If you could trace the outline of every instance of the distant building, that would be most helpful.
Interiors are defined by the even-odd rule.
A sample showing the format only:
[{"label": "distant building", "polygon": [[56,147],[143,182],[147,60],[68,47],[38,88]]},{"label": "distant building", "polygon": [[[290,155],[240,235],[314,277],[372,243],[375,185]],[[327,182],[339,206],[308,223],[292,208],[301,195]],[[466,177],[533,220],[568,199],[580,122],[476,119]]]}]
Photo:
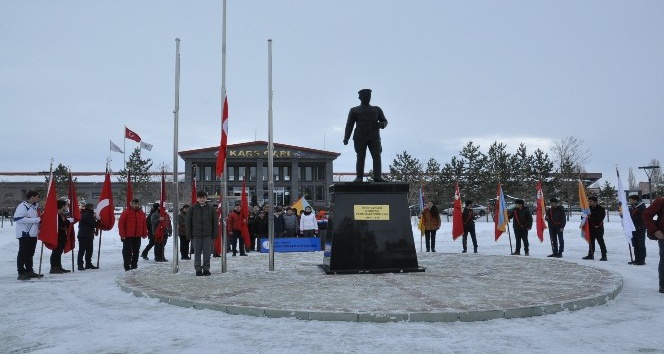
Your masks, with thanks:
[{"label": "distant building", "polygon": [[[328,188],[333,182],[333,161],[341,154],[333,152],[289,145],[274,143],[273,159],[274,201],[275,205],[290,205],[303,196],[314,208],[327,207],[330,200]],[[247,193],[251,204],[262,204],[268,201],[268,143],[264,140],[228,145],[226,174],[227,182],[227,194],[230,203],[241,197],[242,180],[246,180]],[[197,188],[205,191],[213,198],[218,198],[221,189],[220,180],[216,176],[216,163],[218,146],[178,152],[180,157],[185,161],[185,183],[191,183],[193,172],[196,176]]]}]

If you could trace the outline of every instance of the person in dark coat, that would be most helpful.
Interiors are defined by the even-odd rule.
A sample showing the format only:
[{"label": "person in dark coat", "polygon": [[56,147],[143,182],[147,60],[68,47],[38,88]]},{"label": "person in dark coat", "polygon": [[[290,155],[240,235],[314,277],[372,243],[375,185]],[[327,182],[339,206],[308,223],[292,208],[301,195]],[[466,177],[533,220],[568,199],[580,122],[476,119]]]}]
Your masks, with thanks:
[{"label": "person in dark coat", "polygon": [[251,248],[259,253],[260,249],[260,238],[268,238],[268,219],[266,215],[265,211],[261,210],[258,212],[258,216],[253,219],[253,224],[251,229],[252,235],[252,243]]},{"label": "person in dark coat", "polygon": [[627,262],[628,264],[637,265],[645,265],[646,251],[646,246],[645,242],[646,236],[646,229],[643,217],[643,213],[646,208],[644,204],[641,201],[639,195],[632,195],[628,197],[629,210],[628,210],[636,230],[632,232],[632,245],[634,249],[634,261]]},{"label": "person in dark coat", "polygon": [[643,213],[643,220],[647,231],[647,235],[649,239],[658,241],[659,247],[659,253],[660,259],[658,268],[659,278],[659,292],[664,294],[664,198],[661,197],[654,200],[649,207],[646,208]]},{"label": "person in dark coat", "polygon": [[603,222],[606,215],[605,209],[598,202],[598,198],[594,196],[588,197],[588,202],[590,209],[590,215],[588,216],[588,220],[590,232],[589,252],[587,256],[582,258],[585,260],[594,260],[595,244],[595,239],[600,247],[601,253],[600,261],[607,261],[607,251],[604,240],[604,226]]},{"label": "person in dark coat", "polygon": [[185,203],[179,211],[178,216],[178,235],[180,242],[180,252],[182,260],[189,260],[191,259],[189,255],[190,242],[186,235],[185,222],[187,210],[188,212],[190,205]]},{"label": "person in dark coat", "polygon": [[547,210],[545,218],[548,224],[550,239],[552,249],[552,253],[546,257],[562,258],[564,250],[564,239],[563,234],[567,219],[564,207],[558,204],[558,198],[550,198],[550,208]]},{"label": "person in dark coat", "polygon": [[[159,207],[160,207],[159,203],[154,203],[149,213],[146,217],[146,223],[148,226],[148,238],[149,242],[141,254],[141,257],[145,260],[149,260],[148,255],[149,250],[152,249],[155,244],[154,238],[154,234],[152,226],[152,215],[159,212]],[[154,254],[156,259],[156,250],[155,248]]]},{"label": "person in dark coat", "polygon": [[74,220],[66,216],[68,203],[64,200],[57,200],[58,216],[58,240],[57,247],[53,249],[50,258],[50,262],[51,268],[49,274],[62,274],[71,272],[71,271],[62,267],[61,256],[62,256],[67,239],[68,232],[70,225]]},{"label": "person in dark coat", "polygon": [[[219,222],[217,215],[217,210],[207,202],[207,194],[204,190],[197,192],[197,204],[191,206],[186,214],[185,223],[185,232],[189,240],[194,242],[194,265],[197,276],[210,276],[210,260],[211,256],[212,240],[216,238],[218,234]],[[201,265],[201,257],[204,259]]]},{"label": "person in dark coat", "polygon": [[[93,269],[98,269],[92,263],[93,248],[94,242],[94,237],[98,234],[97,223],[94,212],[94,205],[88,202],[81,211],[81,219],[78,224],[78,233],[77,237],[79,242],[79,249],[77,258],[78,270]],[[85,267],[84,264],[84,258],[85,260]]]},{"label": "person in dark coat", "polygon": [[283,208],[281,207],[276,207],[274,216],[273,220],[274,228],[274,237],[284,237],[285,229],[285,222],[283,212]]},{"label": "person in dark coat", "polygon": [[532,227],[533,219],[531,213],[527,207],[525,207],[525,202],[518,198],[515,202],[515,208],[509,214],[509,219],[513,219],[513,228],[516,241],[516,248],[512,255],[520,255],[521,243],[523,241],[525,256],[529,256],[529,251],[528,232]]},{"label": "person in dark coat", "polygon": [[478,246],[476,237],[475,224],[474,222],[475,218],[474,210],[472,208],[473,200],[467,200],[462,214],[463,227],[464,231],[462,238],[462,243],[463,249],[462,253],[467,253],[467,242],[468,234],[470,234],[474,249],[474,253],[478,253]]}]

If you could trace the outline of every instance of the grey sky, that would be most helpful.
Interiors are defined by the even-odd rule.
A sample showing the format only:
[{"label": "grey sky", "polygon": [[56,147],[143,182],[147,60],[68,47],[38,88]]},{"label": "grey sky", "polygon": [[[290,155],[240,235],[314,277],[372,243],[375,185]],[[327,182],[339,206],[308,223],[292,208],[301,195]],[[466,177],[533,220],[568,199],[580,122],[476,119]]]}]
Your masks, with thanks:
[{"label": "grey sky", "polygon": [[[523,141],[531,152],[538,146],[548,153],[552,142],[571,135],[581,137],[592,153],[589,172],[601,172],[615,185],[614,165],[618,163],[624,175],[631,165],[640,181],[646,176],[636,168],[655,158],[662,160],[661,128],[664,106],[664,2],[660,1],[278,1],[228,0],[227,63],[227,86],[230,110],[229,143],[267,139],[267,38],[273,38],[274,142],[342,152],[334,167],[337,172],[353,172],[355,158],[352,144],[342,145],[343,129],[349,108],[358,104],[357,91],[362,88],[374,89],[372,104],[382,107],[390,124],[382,133],[384,170],[402,150],[423,161],[432,157],[445,164],[471,139],[485,150],[494,140],[505,142],[512,151]],[[122,147],[125,124],[154,146],[152,152],[143,152],[157,164],[172,164],[175,37],[181,38],[180,150],[213,146],[219,143],[221,70],[221,1],[126,0],[6,1],[0,2],[0,99],[2,171],[46,171],[51,157],[77,171],[103,171],[109,138]],[[113,170],[122,168],[122,154],[113,153]],[[137,146],[128,139],[127,148]]]}]

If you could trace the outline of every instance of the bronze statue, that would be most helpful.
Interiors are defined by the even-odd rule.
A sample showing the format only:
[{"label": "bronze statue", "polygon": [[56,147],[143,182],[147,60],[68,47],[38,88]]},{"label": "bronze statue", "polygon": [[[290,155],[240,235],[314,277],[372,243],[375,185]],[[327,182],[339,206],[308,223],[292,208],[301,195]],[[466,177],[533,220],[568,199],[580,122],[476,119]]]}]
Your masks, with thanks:
[{"label": "bronze statue", "polygon": [[368,148],[373,160],[373,180],[376,182],[385,182],[381,175],[381,159],[380,155],[382,151],[379,129],[384,129],[388,123],[380,107],[370,105],[371,93],[371,89],[363,89],[358,92],[361,104],[350,109],[346,126],[343,144],[347,145],[352,131],[356,124],[355,131],[353,135],[354,147],[357,154],[356,171],[356,177],[355,182],[362,182],[363,180],[366,149]]}]

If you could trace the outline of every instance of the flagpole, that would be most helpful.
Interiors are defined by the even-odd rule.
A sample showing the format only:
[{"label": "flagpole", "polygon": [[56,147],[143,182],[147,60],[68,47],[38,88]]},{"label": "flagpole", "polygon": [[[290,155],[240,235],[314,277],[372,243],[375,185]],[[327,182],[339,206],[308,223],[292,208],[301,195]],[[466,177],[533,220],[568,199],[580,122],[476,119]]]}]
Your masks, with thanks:
[{"label": "flagpole", "polygon": [[[75,249],[74,237],[72,236],[70,241],[71,245],[71,256],[72,270],[72,274],[75,270],[75,265],[74,267],[75,262],[74,257],[74,247]],[[70,217],[73,218],[73,214],[72,214],[74,198],[75,198],[77,203],[78,203],[78,201],[75,195],[71,195],[69,196],[70,202]],[[71,169],[69,166],[69,191],[67,192],[71,192],[71,186],[73,182],[72,178]],[[74,226],[72,222],[69,226],[68,234],[71,235]]]},{"label": "flagpole", "polygon": [[[127,128],[125,124],[124,129],[125,127],[123,134],[123,152],[124,166],[125,171],[126,169],[126,134]],[[108,169],[108,161],[107,163],[107,171]],[[109,159],[110,161],[110,157],[109,155]]]},{"label": "flagpole", "polygon": [[[228,247],[227,231],[224,222],[225,218],[224,215],[227,211],[226,193],[227,185],[226,183],[227,167],[226,159],[224,159],[224,168],[221,175],[220,192],[220,200],[222,211],[221,216],[222,220],[219,220],[219,225],[222,229],[222,241],[221,260],[221,273],[227,273],[227,255],[226,251]],[[222,82],[221,93],[222,115],[222,135],[223,133],[223,112],[226,99],[226,5],[227,1],[223,0],[222,23]]]},{"label": "flagpole", "polygon": [[[100,227],[99,230],[99,239],[98,246],[97,265],[96,265],[99,269],[100,263],[100,256],[101,244],[101,240],[103,231]],[[110,172],[109,171],[109,169],[110,159],[108,159],[106,165],[106,173]],[[125,140],[127,139],[122,139]]]},{"label": "flagpole", "polygon": [[[272,40],[268,38],[268,99],[269,103],[268,108],[268,197],[270,208],[274,208],[274,187],[273,164],[273,121],[272,102],[273,98],[272,85]],[[270,210],[268,220],[269,252],[269,271],[274,271],[274,210]]]},{"label": "flagpole", "polygon": [[178,175],[178,138],[179,116],[179,97],[180,75],[180,39],[176,37],[176,55],[175,60],[176,64],[175,71],[175,100],[173,114],[174,112],[174,133],[173,156],[173,179],[174,187],[173,210],[174,217],[172,219],[173,224],[172,228],[173,242],[173,254],[172,271],[174,274],[178,273],[179,268],[178,255],[179,245],[178,224],[179,200]]}]

